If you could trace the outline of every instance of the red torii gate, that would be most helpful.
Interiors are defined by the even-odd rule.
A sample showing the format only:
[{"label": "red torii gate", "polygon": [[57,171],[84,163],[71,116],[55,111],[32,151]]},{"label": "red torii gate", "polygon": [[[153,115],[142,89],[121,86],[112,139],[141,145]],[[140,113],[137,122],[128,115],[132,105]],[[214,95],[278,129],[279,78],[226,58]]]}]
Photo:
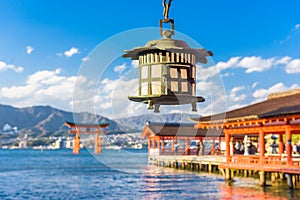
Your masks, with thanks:
[{"label": "red torii gate", "polygon": [[102,139],[101,135],[105,135],[106,133],[106,131],[101,129],[106,128],[111,124],[109,123],[105,123],[93,124],[81,123],[67,122],[66,120],[64,124],[70,128],[69,133],[70,134],[75,134],[75,136],[73,140],[73,153],[75,154],[79,154],[80,150],[80,134],[95,134],[95,138],[94,149],[95,154],[98,154],[102,152]]}]

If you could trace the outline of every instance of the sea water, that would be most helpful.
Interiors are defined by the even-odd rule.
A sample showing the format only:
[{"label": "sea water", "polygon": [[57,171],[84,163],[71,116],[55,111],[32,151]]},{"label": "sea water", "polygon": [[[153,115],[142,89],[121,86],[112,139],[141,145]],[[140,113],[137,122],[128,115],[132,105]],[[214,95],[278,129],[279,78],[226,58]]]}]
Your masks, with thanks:
[{"label": "sea water", "polygon": [[147,152],[144,150],[133,151],[129,150],[104,150],[102,154],[96,155],[87,150],[82,150],[79,155],[73,155],[71,150],[0,150],[0,199],[83,199],[191,199],[283,199],[300,199],[300,191],[296,189],[290,191],[285,183],[263,188],[258,185],[258,179],[236,177],[234,182],[226,183],[221,175],[195,172],[154,166],[147,164]]}]

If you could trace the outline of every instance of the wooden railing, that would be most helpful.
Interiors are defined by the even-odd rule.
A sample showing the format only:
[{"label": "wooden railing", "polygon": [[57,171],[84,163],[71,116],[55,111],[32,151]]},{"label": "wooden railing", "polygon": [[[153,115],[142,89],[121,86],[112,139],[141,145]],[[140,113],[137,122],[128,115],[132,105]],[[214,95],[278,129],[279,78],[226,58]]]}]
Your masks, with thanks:
[{"label": "wooden railing", "polygon": [[174,150],[173,150],[170,148],[164,148],[166,149],[161,149],[160,151],[160,155],[197,155],[197,149],[192,149],[178,148]]},{"label": "wooden railing", "polygon": [[300,160],[296,160],[298,161],[292,161],[292,166],[296,166],[300,167]]},{"label": "wooden railing", "polygon": [[268,156],[264,158],[263,164],[266,165],[286,165],[286,162],[279,156]]},{"label": "wooden railing", "polygon": [[[171,149],[173,148],[163,148],[165,149],[160,149],[160,155],[198,155],[198,150],[195,148],[186,149],[184,148],[178,148],[174,150]],[[212,154],[212,150],[208,148],[204,149],[202,156],[203,155],[210,155]],[[218,151],[220,150],[215,150],[214,153],[214,155],[224,155],[224,152]]]},{"label": "wooden railing", "polygon": [[229,163],[242,164],[259,164],[260,159],[259,156],[249,155],[250,156],[239,155],[235,155],[231,157],[231,162]]},{"label": "wooden railing", "polygon": [[[229,163],[247,165],[259,165],[261,164],[259,155],[247,155],[249,156],[241,155],[234,155],[230,157],[232,158],[231,159]],[[287,166],[287,159],[283,157],[279,156],[266,156],[263,161],[262,163],[263,165],[274,166]],[[300,167],[300,161],[299,157],[296,161],[296,157],[295,160],[292,161],[292,165],[293,167],[297,166]]]}]

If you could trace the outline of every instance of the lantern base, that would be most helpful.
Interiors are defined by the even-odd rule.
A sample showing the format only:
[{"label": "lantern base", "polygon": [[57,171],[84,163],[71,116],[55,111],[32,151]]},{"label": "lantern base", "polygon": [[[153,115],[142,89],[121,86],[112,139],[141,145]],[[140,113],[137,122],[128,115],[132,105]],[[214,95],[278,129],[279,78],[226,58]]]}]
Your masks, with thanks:
[{"label": "lantern base", "polygon": [[177,94],[179,95],[161,95],[141,96],[128,96],[129,100],[137,102],[141,102],[147,104],[148,104],[148,109],[154,109],[155,114],[156,113],[159,113],[159,109],[160,105],[178,105],[191,104],[192,106],[192,111],[197,112],[197,102],[204,102],[205,100],[203,97],[199,96],[198,97],[196,96]]}]

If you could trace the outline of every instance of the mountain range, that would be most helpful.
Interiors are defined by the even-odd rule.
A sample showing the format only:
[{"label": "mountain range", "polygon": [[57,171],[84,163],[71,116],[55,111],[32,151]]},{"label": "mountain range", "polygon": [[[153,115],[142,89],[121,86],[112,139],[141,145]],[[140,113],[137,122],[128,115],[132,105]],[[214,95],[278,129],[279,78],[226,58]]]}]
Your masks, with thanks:
[{"label": "mountain range", "polygon": [[[142,131],[147,121],[158,122],[179,122],[186,123],[190,122],[188,114],[181,114],[177,113],[160,115],[150,114],[126,118],[117,119],[113,120],[103,116],[89,113],[88,112],[74,113],[57,109],[49,106],[35,106],[23,108],[18,108],[7,105],[0,105],[0,130],[7,125],[18,128],[18,132],[17,136],[26,134],[33,138],[38,138],[54,136],[65,136],[67,132],[67,128],[64,124],[65,121],[74,121],[84,123],[91,123],[110,122],[110,125],[107,131],[108,133],[121,133],[138,132]],[[8,134],[2,133],[0,135],[0,139],[9,137],[13,137]]]}]

